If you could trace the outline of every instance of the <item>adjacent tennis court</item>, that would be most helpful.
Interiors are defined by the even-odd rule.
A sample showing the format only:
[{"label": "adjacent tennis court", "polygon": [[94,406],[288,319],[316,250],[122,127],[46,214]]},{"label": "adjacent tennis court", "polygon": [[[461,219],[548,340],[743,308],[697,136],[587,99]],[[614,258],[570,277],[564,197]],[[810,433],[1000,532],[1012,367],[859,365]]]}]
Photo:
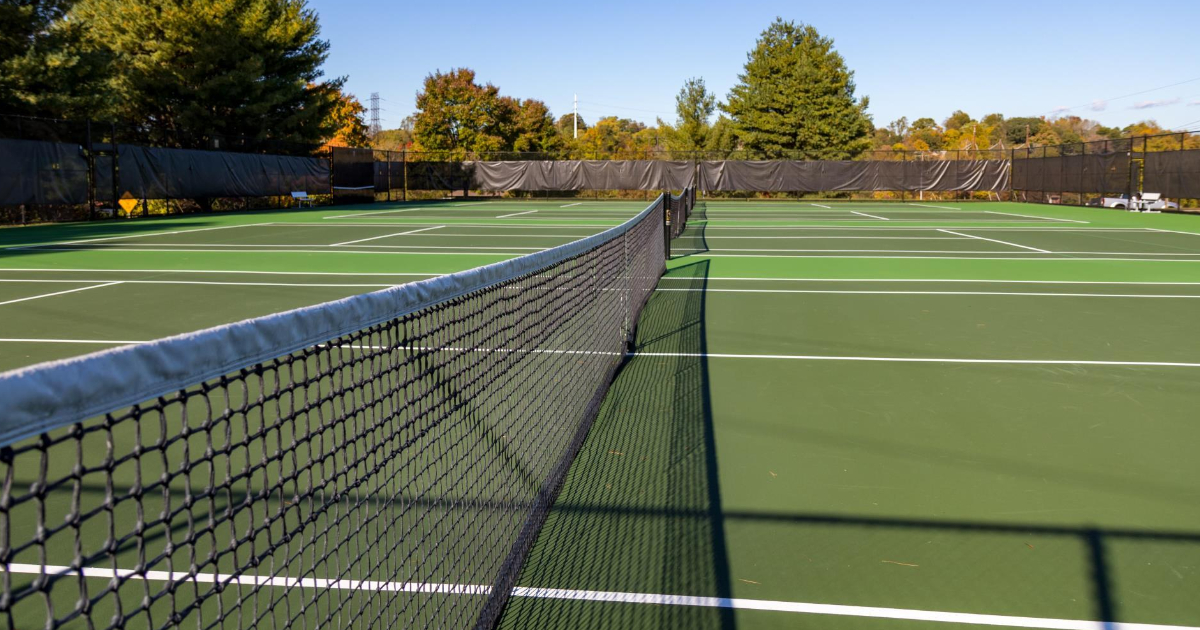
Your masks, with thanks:
[{"label": "adjacent tennis court", "polygon": [[[500,620],[503,627],[912,628],[916,627],[1133,628],[1200,627],[1200,464],[1197,456],[1200,353],[1200,224],[1195,217],[994,202],[763,202],[709,199],[696,208],[639,320],[635,342],[573,464]],[[640,214],[647,201],[482,200],[177,218],[142,222],[62,225],[0,231],[0,371],[329,301],[518,257],[593,236]],[[305,541],[277,540],[288,524],[255,529],[266,508],[234,520],[220,533],[284,550],[205,607],[262,601],[259,621],[326,617],[332,604],[351,617],[372,590],[413,601],[409,619],[448,624],[430,598],[486,598],[482,558],[451,543],[511,517],[512,504],[482,502],[482,492],[449,503],[389,502],[363,522],[327,514],[303,526]],[[401,526],[426,527],[420,515],[437,514],[435,529],[412,532],[450,545],[437,583],[392,582],[378,573],[344,572],[355,549],[344,550],[300,576],[286,571],[305,552],[359,526],[372,533],[391,514]],[[157,552],[172,557],[171,544],[219,548],[225,541],[187,539],[181,521],[201,521],[251,496],[253,480],[236,481],[247,494],[159,506],[180,513],[145,547],[119,539],[130,566],[100,567],[53,600],[68,611],[85,588],[100,589],[122,570],[138,581],[176,580],[181,601],[203,587],[188,578],[186,557],[144,568]],[[391,333],[375,331],[299,363],[344,362],[345,382],[361,383],[384,356],[360,360]],[[432,346],[406,344],[401,353],[458,351],[459,319],[413,330]],[[105,489],[66,485],[50,512],[71,514],[101,502]],[[490,400],[502,408],[536,394],[518,368]],[[260,435],[265,411],[232,428],[228,445]],[[369,460],[329,459],[329,479],[363,473]],[[479,342],[491,354],[517,353],[490,343],[518,321],[509,317]],[[310,470],[263,450],[263,470]],[[421,483],[435,488],[458,469],[431,466]],[[480,491],[496,487],[483,464],[468,478]],[[118,536],[132,506],[125,502],[110,513]],[[204,439],[186,438],[170,449],[203,453]],[[475,449],[449,444],[448,458],[482,457]],[[534,457],[501,449],[520,473]],[[265,379],[235,396],[249,400],[270,389]],[[365,404],[333,393],[318,407]],[[282,605],[265,591],[301,585]],[[574,351],[560,338],[532,353]],[[155,444],[155,435],[116,435],[131,444]],[[71,567],[74,550],[64,549],[49,565]],[[287,512],[291,498],[281,491],[266,502]],[[409,386],[417,398],[451,381]],[[148,451],[145,472],[170,470]],[[566,357],[561,369],[580,369],[592,359]],[[222,557],[220,567],[244,568],[246,558]],[[228,461],[251,461],[260,452],[248,448]],[[318,602],[310,593],[323,589],[344,593]],[[496,445],[522,437],[497,428]],[[383,483],[370,493],[408,495]],[[103,452],[103,433],[87,439]],[[316,514],[303,505],[288,518]],[[101,546],[105,533],[84,536]]]}]

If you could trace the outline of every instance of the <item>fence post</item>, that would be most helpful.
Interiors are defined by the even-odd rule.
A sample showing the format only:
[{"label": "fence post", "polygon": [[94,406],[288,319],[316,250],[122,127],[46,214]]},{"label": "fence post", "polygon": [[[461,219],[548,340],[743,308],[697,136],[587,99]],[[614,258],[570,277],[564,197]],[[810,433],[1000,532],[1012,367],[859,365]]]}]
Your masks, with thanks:
[{"label": "fence post", "polygon": [[96,193],[95,189],[96,185],[95,160],[92,140],[91,119],[86,120],[86,154],[88,167],[87,186],[88,220],[96,220]]},{"label": "fence post", "polygon": [[402,166],[403,178],[402,203],[407,201],[408,184],[407,173],[407,150],[402,148]]},{"label": "fence post", "polygon": [[392,183],[391,174],[391,159],[392,151],[385,151],[386,169],[387,193],[387,200],[389,203],[392,201],[391,196]]},{"label": "fence post", "polygon": [[113,219],[117,217],[119,181],[119,152],[117,142],[115,123],[111,123],[110,128],[111,134],[110,139],[112,151],[111,152],[112,188],[112,197]]}]

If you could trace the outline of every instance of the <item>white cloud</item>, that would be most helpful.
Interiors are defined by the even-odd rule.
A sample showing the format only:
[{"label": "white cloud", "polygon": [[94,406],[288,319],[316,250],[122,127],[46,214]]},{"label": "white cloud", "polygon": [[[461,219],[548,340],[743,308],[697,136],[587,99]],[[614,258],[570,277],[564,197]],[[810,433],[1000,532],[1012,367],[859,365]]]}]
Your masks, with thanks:
[{"label": "white cloud", "polygon": [[1100,112],[1106,110],[1108,104],[1106,100],[1098,99],[1093,101],[1090,107],[1091,111]]},{"label": "white cloud", "polygon": [[1188,103],[1189,106],[1200,106],[1200,99],[1196,100],[1194,100]]},{"label": "white cloud", "polygon": [[1062,114],[1068,112],[1073,108],[1065,106],[1060,106],[1055,108],[1051,111],[1051,115],[1055,115]]},{"label": "white cloud", "polygon": [[1167,106],[1179,103],[1181,99],[1179,98],[1173,98],[1169,99],[1165,99],[1142,101],[1132,105],[1132,109],[1147,109]]}]

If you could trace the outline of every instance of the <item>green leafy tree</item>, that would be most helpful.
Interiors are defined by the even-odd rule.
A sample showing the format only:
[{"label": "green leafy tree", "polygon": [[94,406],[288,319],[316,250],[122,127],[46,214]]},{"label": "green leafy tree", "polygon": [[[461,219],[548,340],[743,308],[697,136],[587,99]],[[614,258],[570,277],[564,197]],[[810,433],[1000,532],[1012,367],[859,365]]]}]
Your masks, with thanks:
[{"label": "green leafy tree", "polygon": [[696,150],[704,148],[711,129],[709,120],[716,109],[715,96],[708,91],[703,78],[692,78],[687,80],[676,97],[676,108],[678,119],[675,127],[683,150]]},{"label": "green leafy tree", "polygon": [[[559,117],[556,123],[556,126],[562,136],[567,139],[574,138],[575,122],[575,113],[570,113]],[[578,129],[580,133],[586,132],[588,126],[583,116],[579,116],[578,121]]]},{"label": "green leafy tree", "polygon": [[760,35],[754,50],[750,52],[739,82],[731,91],[723,110],[731,116],[737,136],[745,148],[767,157],[783,157],[790,151],[801,151],[812,157],[827,159],[842,159],[855,157],[870,147],[873,130],[870,116],[866,113],[868,98],[856,99],[852,70],[848,69],[841,55],[834,50],[832,40],[822,36],[811,26],[778,19]]},{"label": "green leafy tree", "polygon": [[466,68],[459,68],[446,73],[436,72],[426,78],[423,91],[417,97],[418,111],[414,118],[413,131],[416,149],[446,151],[465,158],[469,153],[482,154],[513,151],[555,153],[560,151],[564,145],[553,117],[545,103],[532,99],[524,100],[500,95],[498,88],[492,84],[478,85],[474,71]]},{"label": "green leafy tree", "polygon": [[704,149],[715,156],[727,157],[734,151],[738,149],[738,143],[732,122],[729,118],[721,114],[713,124],[707,135],[706,142]]},{"label": "green leafy tree", "polygon": [[400,126],[396,129],[384,130],[380,131],[373,140],[373,146],[378,149],[394,151],[403,150],[409,148],[413,141],[413,133],[414,117],[408,116],[403,119]]},{"label": "green leafy tree", "polygon": [[970,115],[961,110],[955,110],[944,122],[944,126],[946,130],[960,130],[967,124],[973,120]]},{"label": "green leafy tree", "polygon": [[1006,126],[1005,139],[1010,143],[1014,145],[1024,145],[1027,137],[1031,138],[1039,134],[1046,126],[1046,121],[1041,118],[1035,117],[1016,117],[1006,120]]},{"label": "green leafy tree", "polygon": [[148,140],[187,145],[212,134],[313,143],[329,138],[332,112],[337,106],[343,79],[319,82],[330,45],[319,37],[318,16],[301,0],[79,0],[69,18],[83,26],[83,49],[112,58],[110,117],[134,121],[147,128]]}]

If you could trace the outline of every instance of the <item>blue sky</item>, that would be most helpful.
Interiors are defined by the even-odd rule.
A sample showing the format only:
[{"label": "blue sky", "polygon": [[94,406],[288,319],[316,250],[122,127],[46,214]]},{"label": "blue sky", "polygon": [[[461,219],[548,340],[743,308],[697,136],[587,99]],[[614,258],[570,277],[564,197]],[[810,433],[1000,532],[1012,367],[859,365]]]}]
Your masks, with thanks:
[{"label": "blue sky", "polygon": [[581,117],[587,120],[613,114],[653,123],[656,116],[674,120],[674,97],[686,78],[700,75],[721,100],[728,93],[759,33],[777,17],[810,23],[834,42],[856,75],[858,94],[870,96],[870,111],[878,127],[901,116],[943,119],[959,108],[977,117],[996,111],[1008,116],[1071,113],[1119,126],[1151,118],[1170,128],[1200,129],[1200,47],[1195,46],[1195,27],[1200,21],[1198,0],[1061,0],[985,2],[876,0],[765,1],[738,0],[564,2],[309,0],[332,46],[326,74],[348,77],[348,89],[365,102],[372,91],[382,95],[384,127],[393,127],[415,109],[415,96],[429,72],[466,66],[476,70],[479,81],[495,83],[505,95],[544,100],[556,116],[571,112],[572,94],[579,94]]}]

